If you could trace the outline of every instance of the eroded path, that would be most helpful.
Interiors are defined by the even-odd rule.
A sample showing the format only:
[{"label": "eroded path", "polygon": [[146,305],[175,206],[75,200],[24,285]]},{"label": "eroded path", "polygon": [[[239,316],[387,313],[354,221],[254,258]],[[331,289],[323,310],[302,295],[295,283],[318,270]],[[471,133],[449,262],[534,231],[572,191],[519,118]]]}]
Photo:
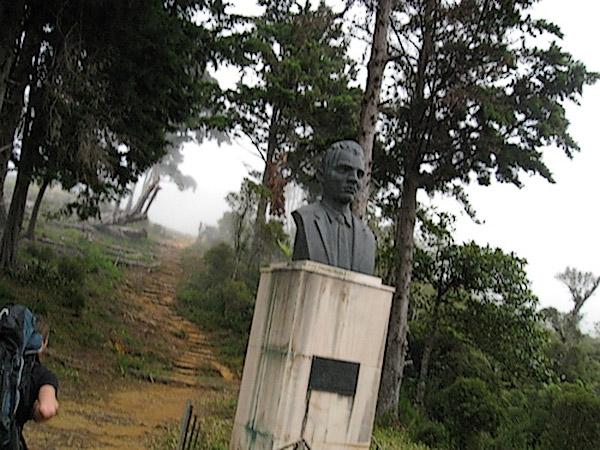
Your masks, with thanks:
[{"label": "eroded path", "polygon": [[[146,380],[139,380],[131,384],[114,389],[109,386],[99,386],[96,392],[90,392],[77,398],[67,398],[59,395],[60,413],[46,424],[27,424],[25,436],[31,450],[74,449],[150,449],[157,436],[176,431],[181,420],[187,400],[192,400],[197,415],[201,416],[203,408],[219,400],[226,390],[235,389],[234,377],[228,369],[216,361],[207,337],[195,325],[179,316],[173,307],[176,285],[183,275],[180,260],[183,245],[170,243],[161,250],[160,264],[157,268],[131,271],[130,275],[119,293],[126,302],[126,318],[131,326],[142,327],[149,340],[165,340],[173,351],[174,370],[167,375],[148,376]],[[112,345],[115,352],[126,355],[128,350],[125,344],[113,339],[106,345]]]}]

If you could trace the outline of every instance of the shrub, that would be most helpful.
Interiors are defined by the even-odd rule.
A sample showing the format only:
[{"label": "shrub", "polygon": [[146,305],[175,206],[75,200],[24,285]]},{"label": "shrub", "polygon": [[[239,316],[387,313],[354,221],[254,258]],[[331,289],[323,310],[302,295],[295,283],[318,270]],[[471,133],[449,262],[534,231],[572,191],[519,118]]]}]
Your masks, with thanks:
[{"label": "shrub", "polygon": [[229,280],[221,286],[221,297],[223,314],[222,318],[224,326],[233,331],[239,333],[248,333],[251,325],[254,303],[254,295],[245,283],[238,281]]},{"label": "shrub", "polygon": [[448,445],[449,439],[449,434],[447,429],[442,423],[434,421],[425,420],[417,422],[410,436],[417,442],[424,444],[430,447],[444,447]]},{"label": "shrub", "polygon": [[82,257],[71,257],[64,255],[58,259],[57,263],[58,275],[64,285],[72,284],[79,285],[84,283],[86,274],[85,271],[85,265]]},{"label": "shrub", "polygon": [[581,387],[574,385],[565,385],[557,393],[551,401],[546,429],[542,436],[542,448],[549,450],[597,450],[600,446],[600,399]]},{"label": "shrub", "polygon": [[501,391],[501,399],[503,411],[503,420],[498,430],[498,434],[492,445],[489,446],[490,450],[519,450],[533,448],[538,440],[533,429],[532,406],[536,401],[530,401],[529,396],[535,396],[536,390],[524,390],[513,389]]},{"label": "shrub", "polygon": [[233,249],[225,243],[221,243],[205,252],[200,271],[187,279],[178,289],[178,298],[182,305],[188,308],[193,320],[209,329],[224,329],[234,333],[246,335],[249,330],[252,318],[255,292],[245,281],[235,280],[235,265]]},{"label": "shrub", "polygon": [[486,435],[494,435],[499,427],[501,418],[501,409],[496,398],[489,389],[485,382],[476,378],[458,378],[451,386],[441,391],[436,398],[438,406],[434,412],[435,418],[444,424],[449,433],[452,440],[458,448],[480,449]]},{"label": "shrub", "polygon": [[208,288],[219,285],[232,277],[235,270],[235,262],[233,249],[228,245],[224,243],[220,243],[206,252],[204,256],[204,260],[206,268],[206,273],[204,277],[204,287]]}]

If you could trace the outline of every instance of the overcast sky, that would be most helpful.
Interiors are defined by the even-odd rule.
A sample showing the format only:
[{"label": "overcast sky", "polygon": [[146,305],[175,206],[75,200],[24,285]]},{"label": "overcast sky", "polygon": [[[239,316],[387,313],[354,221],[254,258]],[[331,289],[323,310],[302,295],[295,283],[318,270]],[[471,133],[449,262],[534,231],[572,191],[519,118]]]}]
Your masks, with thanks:
[{"label": "overcast sky", "polygon": [[[525,186],[521,189],[510,186],[497,184],[484,188],[473,186],[468,190],[472,203],[484,225],[477,225],[464,216],[458,218],[456,236],[458,240],[474,240],[481,245],[489,244],[528,260],[527,271],[535,293],[543,306],[553,306],[565,312],[571,307],[569,292],[554,276],[569,266],[600,275],[600,244],[598,198],[600,191],[600,157],[596,136],[600,123],[600,84],[585,88],[580,106],[567,104],[567,116],[571,123],[570,132],[582,149],[571,161],[559,150],[552,148],[544,150],[544,158],[557,183],[551,184],[538,177],[523,178]],[[247,143],[237,142],[219,147],[214,143],[208,142],[199,147],[191,145],[186,148],[183,172],[194,176],[198,184],[196,191],[179,192],[174,185],[165,185],[150,210],[150,220],[196,236],[200,222],[214,226],[227,207],[224,198],[228,192],[237,191],[249,167],[263,170],[262,162]],[[576,58],[585,62],[589,70],[600,71],[600,53],[595,45],[600,7],[598,0],[541,0],[533,11],[534,15],[548,19],[560,26],[565,36],[562,46]],[[592,323],[600,321],[600,294],[596,294],[583,309],[585,329],[591,330]],[[232,1],[248,8],[253,2],[246,0]],[[459,212],[453,204],[443,203],[444,208]]]}]

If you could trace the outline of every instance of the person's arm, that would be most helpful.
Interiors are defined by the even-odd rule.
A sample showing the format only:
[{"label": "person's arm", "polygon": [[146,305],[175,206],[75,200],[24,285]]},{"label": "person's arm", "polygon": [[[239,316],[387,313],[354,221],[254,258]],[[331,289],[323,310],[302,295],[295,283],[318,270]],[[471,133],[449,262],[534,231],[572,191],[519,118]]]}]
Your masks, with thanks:
[{"label": "person's arm", "polygon": [[38,395],[38,399],[35,401],[33,409],[33,419],[37,422],[45,421],[53,417],[58,411],[58,402],[56,396],[56,390],[54,386],[48,384],[41,386]]}]

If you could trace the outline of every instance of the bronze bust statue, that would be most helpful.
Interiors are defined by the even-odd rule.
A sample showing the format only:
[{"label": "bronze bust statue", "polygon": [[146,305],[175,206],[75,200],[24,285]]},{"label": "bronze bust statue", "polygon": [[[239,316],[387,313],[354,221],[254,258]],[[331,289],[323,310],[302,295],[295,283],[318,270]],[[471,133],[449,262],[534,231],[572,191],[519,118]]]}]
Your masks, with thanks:
[{"label": "bronze bust statue", "polygon": [[310,260],[345,269],[372,275],[374,270],[375,248],[375,239],[373,234],[351,211],[350,206],[359,189],[364,173],[364,153],[359,144],[353,141],[340,141],[331,145],[324,154],[322,163],[317,172],[317,177],[321,184],[323,191],[321,200],[298,209],[292,213],[297,229],[293,251],[292,260]]}]

